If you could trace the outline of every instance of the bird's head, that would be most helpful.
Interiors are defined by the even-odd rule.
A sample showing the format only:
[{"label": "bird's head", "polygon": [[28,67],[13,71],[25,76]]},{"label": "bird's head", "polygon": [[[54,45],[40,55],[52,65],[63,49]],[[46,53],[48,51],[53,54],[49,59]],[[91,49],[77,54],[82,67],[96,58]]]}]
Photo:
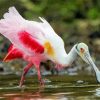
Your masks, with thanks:
[{"label": "bird's head", "polygon": [[91,58],[88,47],[85,43],[80,43],[76,45],[76,51],[81,58],[87,63],[92,66],[94,65],[94,63],[92,59]]},{"label": "bird's head", "polygon": [[76,45],[76,51],[79,55],[79,57],[80,55],[82,59],[91,66],[92,66],[96,74],[96,79],[97,77],[98,82],[100,82],[100,72],[94,63],[90,55],[88,47],[85,43],[80,43]]}]

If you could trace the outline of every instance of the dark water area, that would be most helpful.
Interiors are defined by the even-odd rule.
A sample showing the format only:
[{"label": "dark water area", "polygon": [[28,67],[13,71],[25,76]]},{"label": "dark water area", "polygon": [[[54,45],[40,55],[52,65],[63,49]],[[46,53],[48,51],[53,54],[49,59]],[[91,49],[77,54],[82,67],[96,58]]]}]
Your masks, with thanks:
[{"label": "dark water area", "polygon": [[45,86],[40,86],[37,79],[37,76],[27,76],[23,86],[22,88],[18,87],[19,79],[20,81],[20,76],[10,75],[0,75],[0,100],[100,100],[100,84],[96,82],[95,76],[83,75],[76,75],[72,76],[62,75],[56,76],[58,75],[49,76],[45,76],[46,83]]}]

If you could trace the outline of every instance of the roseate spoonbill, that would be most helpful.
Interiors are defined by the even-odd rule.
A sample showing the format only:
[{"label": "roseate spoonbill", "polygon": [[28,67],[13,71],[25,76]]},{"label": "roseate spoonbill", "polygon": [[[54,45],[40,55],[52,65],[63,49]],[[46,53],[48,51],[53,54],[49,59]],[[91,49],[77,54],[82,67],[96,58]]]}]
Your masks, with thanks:
[{"label": "roseate spoonbill", "polygon": [[22,76],[19,85],[22,86],[24,79],[25,76],[28,71],[32,66],[34,64],[37,70],[38,76],[40,83],[41,84],[43,83],[40,72],[40,62],[47,61],[45,60],[50,60],[54,62],[57,65],[55,66],[65,67],[71,64],[76,59],[77,55],[80,55],[83,60],[87,63],[91,65],[94,69],[96,73],[97,79],[100,83],[100,73],[99,71],[92,60],[89,53],[88,46],[84,43],[79,43],[75,45],[74,46],[68,54],[66,52],[64,47],[64,43],[62,39],[58,36],[48,22],[43,18],[39,17],[39,18],[41,21],[40,22],[32,21],[25,20],[18,12],[15,7],[10,7],[8,12],[5,13],[3,17],[5,17],[4,18],[0,20],[0,33],[11,41],[12,44],[11,45],[9,48],[8,53],[4,59],[3,61],[8,61],[12,60],[16,58],[22,58],[28,62],[30,63],[24,68]]}]

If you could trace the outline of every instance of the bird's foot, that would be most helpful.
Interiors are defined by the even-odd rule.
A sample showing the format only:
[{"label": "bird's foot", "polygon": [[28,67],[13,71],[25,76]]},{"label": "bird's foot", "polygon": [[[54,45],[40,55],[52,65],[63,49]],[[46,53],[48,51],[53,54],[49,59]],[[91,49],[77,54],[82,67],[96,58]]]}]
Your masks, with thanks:
[{"label": "bird's foot", "polygon": [[40,86],[44,86],[45,84],[43,80],[41,78],[40,82],[39,80]]},{"label": "bird's foot", "polygon": [[19,87],[22,87],[23,84],[21,83],[19,83]]},{"label": "bird's foot", "polygon": [[48,83],[52,82],[50,80],[45,78],[46,79],[42,79],[39,81],[41,86],[43,86],[47,83]]},{"label": "bird's foot", "polygon": [[19,87],[21,87],[23,86],[23,81],[25,80],[21,81],[20,80]]},{"label": "bird's foot", "polygon": [[47,83],[51,83],[51,80],[50,80],[46,78],[43,79],[43,80],[45,84]]}]

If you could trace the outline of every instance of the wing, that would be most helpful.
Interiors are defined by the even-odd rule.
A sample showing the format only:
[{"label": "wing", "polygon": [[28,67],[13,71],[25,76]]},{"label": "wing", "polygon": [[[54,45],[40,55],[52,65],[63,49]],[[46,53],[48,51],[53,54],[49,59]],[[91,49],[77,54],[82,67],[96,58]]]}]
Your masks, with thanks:
[{"label": "wing", "polygon": [[23,57],[23,53],[19,50],[16,48],[15,48],[13,44],[11,44],[8,50],[8,52],[6,56],[3,60],[4,61],[9,61],[14,59],[21,58]]},{"label": "wing", "polygon": [[[54,56],[52,55],[56,55],[54,53],[58,51],[58,54],[63,50],[64,46],[62,39],[58,36],[48,22],[44,19],[40,17],[39,17],[42,22],[30,21],[24,19],[18,12],[14,7],[10,7],[8,12],[4,14],[4,19],[1,19],[0,22],[0,33],[10,40],[15,47],[22,52],[27,55],[31,55],[30,56],[34,55],[34,53],[40,53],[40,54],[44,53],[44,50],[46,54],[51,56],[51,54],[53,58]],[[61,44],[63,46],[61,49]],[[57,48],[59,48],[60,46],[60,49]]]},{"label": "wing", "polygon": [[31,55],[29,54],[39,53],[43,53],[44,51],[44,46],[43,46],[45,39],[44,35],[39,26],[39,22],[25,20],[18,12],[14,7],[10,7],[9,10],[10,11],[4,14],[4,19],[1,19],[0,22],[0,33],[10,40],[16,47],[18,49],[25,53]]}]

